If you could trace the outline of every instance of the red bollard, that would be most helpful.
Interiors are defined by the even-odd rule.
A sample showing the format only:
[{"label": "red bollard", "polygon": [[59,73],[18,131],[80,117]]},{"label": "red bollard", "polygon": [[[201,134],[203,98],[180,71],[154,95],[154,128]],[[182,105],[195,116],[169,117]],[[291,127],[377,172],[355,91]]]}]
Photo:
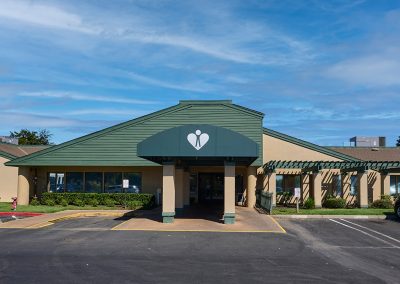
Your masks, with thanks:
[{"label": "red bollard", "polygon": [[13,197],[11,198],[12,200],[12,210],[16,211],[17,207],[17,197]]}]

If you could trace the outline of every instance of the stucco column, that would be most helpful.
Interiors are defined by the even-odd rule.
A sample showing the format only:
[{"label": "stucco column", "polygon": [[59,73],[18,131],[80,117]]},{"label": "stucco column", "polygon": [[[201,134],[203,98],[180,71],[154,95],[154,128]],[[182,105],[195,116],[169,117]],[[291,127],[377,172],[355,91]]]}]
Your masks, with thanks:
[{"label": "stucco column", "polygon": [[271,173],[268,173],[265,180],[266,180],[267,184],[264,188],[265,188],[265,191],[267,191],[273,194],[272,197],[272,204],[274,208],[276,205],[276,173],[274,172]]},{"label": "stucco column", "polygon": [[175,211],[175,165],[172,163],[165,163],[163,166],[163,190],[162,198],[163,200],[162,209],[163,223],[171,223],[174,221]]},{"label": "stucco column", "polygon": [[301,197],[302,203],[310,197],[310,178],[309,174],[302,174],[301,177],[302,178],[301,185]]},{"label": "stucco column", "polygon": [[351,174],[347,173],[341,173],[342,192],[342,197],[346,200],[346,204],[347,203],[351,202],[351,198],[352,199],[350,195],[351,189]]},{"label": "stucco column", "polygon": [[17,201],[19,205],[28,205],[29,203],[29,194],[30,190],[29,177],[29,168],[25,167],[19,167],[18,170],[18,182],[17,197]]},{"label": "stucco column", "polygon": [[234,224],[235,222],[235,163],[233,162],[225,162],[224,173],[225,171],[224,184],[224,216],[223,216],[225,225],[226,224]]},{"label": "stucco column", "polygon": [[315,204],[315,208],[321,208],[322,206],[322,183],[322,172],[312,173],[313,187],[313,197]]},{"label": "stucco column", "polygon": [[254,207],[256,203],[256,196],[257,176],[257,167],[251,166],[249,166],[247,170],[247,196],[247,207],[251,208],[255,208]]},{"label": "stucco column", "polygon": [[390,195],[390,175],[386,173],[381,173],[381,194],[384,195]]},{"label": "stucco column", "polygon": [[368,208],[368,173],[366,170],[365,172],[361,172],[357,173],[358,179],[357,177],[358,185],[358,196],[357,194],[359,206],[362,208]]},{"label": "stucco column", "polygon": [[184,171],[183,186],[183,203],[184,207],[186,207],[190,205],[190,172],[187,170]]},{"label": "stucco column", "polygon": [[183,168],[176,168],[175,171],[175,209],[176,207],[177,211],[181,211],[183,209],[183,205],[184,183],[183,178],[184,180],[184,173]]}]

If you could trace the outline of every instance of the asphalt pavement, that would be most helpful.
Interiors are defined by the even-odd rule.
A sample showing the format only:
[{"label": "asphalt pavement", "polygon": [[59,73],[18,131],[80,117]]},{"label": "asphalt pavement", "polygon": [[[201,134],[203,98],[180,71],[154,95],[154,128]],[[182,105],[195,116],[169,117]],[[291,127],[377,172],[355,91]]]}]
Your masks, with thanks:
[{"label": "asphalt pavement", "polygon": [[247,233],[115,231],[109,230],[125,220],[102,217],[93,217],[68,220],[40,229],[0,229],[0,283],[218,283],[400,283],[400,222],[386,220],[289,220],[279,220],[288,233]]}]

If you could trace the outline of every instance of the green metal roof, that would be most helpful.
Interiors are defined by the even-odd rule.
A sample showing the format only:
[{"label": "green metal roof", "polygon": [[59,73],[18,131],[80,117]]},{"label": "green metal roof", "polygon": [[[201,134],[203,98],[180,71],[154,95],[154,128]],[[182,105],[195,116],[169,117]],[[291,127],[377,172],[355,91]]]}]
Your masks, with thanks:
[{"label": "green metal roof", "polygon": [[263,132],[267,135],[287,142],[303,147],[308,149],[340,159],[344,160],[345,161],[360,161],[360,160],[348,155],[343,154],[333,150],[317,145],[300,139],[284,134],[267,128],[263,128]]},{"label": "green metal roof", "polygon": [[11,154],[3,151],[0,151],[0,156],[5,158],[11,160],[16,158],[17,157]]},{"label": "green metal roof", "polygon": [[[229,101],[185,101],[174,106],[131,120],[49,148],[36,153],[9,161],[6,165],[13,166],[153,166],[157,164],[137,156],[137,144],[147,138],[157,133],[173,127],[190,124],[209,124],[225,128],[241,134],[254,141],[259,146],[259,153],[262,153],[262,122],[263,114],[234,104]],[[262,157],[258,157],[252,165],[262,166]]]}]

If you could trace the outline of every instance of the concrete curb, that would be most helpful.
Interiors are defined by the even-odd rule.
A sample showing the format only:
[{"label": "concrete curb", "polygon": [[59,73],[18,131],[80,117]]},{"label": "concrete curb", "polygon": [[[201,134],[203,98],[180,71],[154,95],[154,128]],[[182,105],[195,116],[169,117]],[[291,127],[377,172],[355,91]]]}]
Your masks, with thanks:
[{"label": "concrete curb", "polygon": [[395,219],[395,217],[390,215],[386,216],[387,215],[270,215],[277,219],[368,219],[373,220],[371,219],[380,220],[386,219],[390,220]]}]

